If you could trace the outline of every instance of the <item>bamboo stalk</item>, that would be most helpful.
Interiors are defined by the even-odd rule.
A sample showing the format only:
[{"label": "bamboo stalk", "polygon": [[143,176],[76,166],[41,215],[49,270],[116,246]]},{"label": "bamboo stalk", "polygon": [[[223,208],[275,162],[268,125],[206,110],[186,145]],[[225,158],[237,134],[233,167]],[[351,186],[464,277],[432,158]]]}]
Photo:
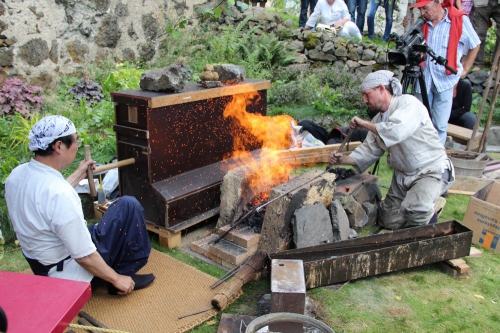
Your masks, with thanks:
[{"label": "bamboo stalk", "polygon": [[238,293],[242,286],[246,283],[251,280],[253,276],[265,266],[267,257],[265,253],[261,251],[257,251],[237,272],[230,280],[225,283],[223,288],[212,298],[211,303],[213,307],[220,311],[224,310],[228,306]]}]

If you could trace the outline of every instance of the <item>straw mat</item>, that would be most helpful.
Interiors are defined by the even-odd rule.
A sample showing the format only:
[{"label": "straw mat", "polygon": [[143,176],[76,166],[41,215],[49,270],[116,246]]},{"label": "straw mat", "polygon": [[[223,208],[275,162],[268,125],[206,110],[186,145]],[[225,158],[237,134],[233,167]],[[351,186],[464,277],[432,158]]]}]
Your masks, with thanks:
[{"label": "straw mat", "polygon": [[[186,332],[216,315],[217,311],[213,310],[181,319],[177,317],[206,309],[211,307],[211,299],[222,286],[212,290],[210,287],[217,279],[179,261],[165,254],[153,249],[150,256],[148,263],[139,273],[144,274],[153,273],[157,279],[145,289],[135,291],[126,296],[112,296],[107,294],[107,287],[103,286],[96,289],[91,298],[84,307],[83,310],[106,326],[111,329],[135,333],[150,332]],[[80,329],[68,327],[76,332],[84,332]],[[77,318],[72,322],[77,323]]]}]

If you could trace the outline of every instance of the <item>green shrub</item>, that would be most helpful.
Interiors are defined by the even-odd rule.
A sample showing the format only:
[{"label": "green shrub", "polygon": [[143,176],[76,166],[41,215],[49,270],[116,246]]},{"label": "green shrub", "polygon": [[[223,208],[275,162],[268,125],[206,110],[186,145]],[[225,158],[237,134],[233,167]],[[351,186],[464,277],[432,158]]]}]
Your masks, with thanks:
[{"label": "green shrub", "polygon": [[110,73],[103,83],[103,91],[108,97],[111,92],[123,90],[131,90],[139,88],[140,78],[143,72],[143,71],[133,68],[123,67],[116,71]]},{"label": "green shrub", "polygon": [[81,78],[74,86],[67,90],[68,93],[72,95],[74,99],[78,100],[82,98],[86,100],[88,105],[96,105],[102,100],[104,96],[102,92],[102,87],[98,83],[91,80],[85,78]]}]

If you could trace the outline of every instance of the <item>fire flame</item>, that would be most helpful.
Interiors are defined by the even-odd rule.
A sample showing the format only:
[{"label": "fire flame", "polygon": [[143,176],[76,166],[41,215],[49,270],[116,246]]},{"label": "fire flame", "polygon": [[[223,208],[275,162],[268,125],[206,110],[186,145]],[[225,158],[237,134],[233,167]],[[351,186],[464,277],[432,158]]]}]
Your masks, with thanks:
[{"label": "fire flame", "polygon": [[[287,115],[283,115],[272,117],[246,111],[247,107],[260,100],[260,95],[256,92],[252,93],[233,95],[232,99],[227,105],[224,111],[224,118],[230,117],[237,121],[241,127],[252,135],[240,135],[234,132],[233,151],[230,157],[234,159],[240,165],[245,165],[249,193],[245,195],[247,202],[257,194],[278,184],[288,181],[289,175],[292,168],[289,164],[280,163],[278,151],[289,148],[291,140],[291,122],[295,122],[293,118]],[[248,147],[257,143],[260,143],[262,147],[256,162],[255,158],[248,155]]]}]

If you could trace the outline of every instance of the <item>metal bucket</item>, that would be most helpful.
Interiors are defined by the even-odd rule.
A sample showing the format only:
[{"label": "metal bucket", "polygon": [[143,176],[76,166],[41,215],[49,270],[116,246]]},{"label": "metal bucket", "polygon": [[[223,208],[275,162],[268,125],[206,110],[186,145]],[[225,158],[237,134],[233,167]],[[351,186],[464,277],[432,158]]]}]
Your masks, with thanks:
[{"label": "metal bucket", "polygon": [[[265,327],[273,324],[277,324],[284,325],[293,323],[296,324],[302,324],[303,332],[326,333],[335,333],[331,328],[322,322],[308,316],[300,314],[284,312],[279,312],[277,313],[271,313],[254,319],[246,328],[245,333],[255,333],[260,332],[259,330]],[[264,330],[263,332],[268,332]]]},{"label": "metal bucket", "polygon": [[454,166],[456,175],[465,176],[477,177],[481,177],[489,159],[487,155],[479,160],[475,160],[482,154],[474,152],[457,150],[447,150],[447,154]]}]

